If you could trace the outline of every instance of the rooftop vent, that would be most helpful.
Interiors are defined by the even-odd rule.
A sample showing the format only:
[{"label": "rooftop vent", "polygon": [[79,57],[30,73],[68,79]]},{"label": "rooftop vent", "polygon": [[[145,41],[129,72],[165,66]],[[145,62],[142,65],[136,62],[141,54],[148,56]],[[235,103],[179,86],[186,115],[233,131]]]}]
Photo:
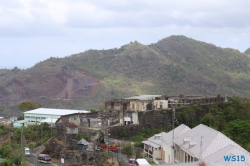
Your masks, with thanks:
[{"label": "rooftop vent", "polygon": [[183,140],[183,144],[184,144],[190,141],[192,139],[190,138],[184,138]]},{"label": "rooftop vent", "polygon": [[198,142],[190,141],[189,144],[189,148],[190,148],[196,145],[197,143]]}]

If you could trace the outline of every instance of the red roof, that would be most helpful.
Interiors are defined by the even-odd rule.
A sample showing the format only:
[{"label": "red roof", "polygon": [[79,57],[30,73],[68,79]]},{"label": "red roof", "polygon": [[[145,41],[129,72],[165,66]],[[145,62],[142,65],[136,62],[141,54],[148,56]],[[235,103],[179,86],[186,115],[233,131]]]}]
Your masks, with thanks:
[{"label": "red roof", "polygon": [[73,123],[70,123],[66,125],[66,127],[71,128],[78,128],[78,126]]}]

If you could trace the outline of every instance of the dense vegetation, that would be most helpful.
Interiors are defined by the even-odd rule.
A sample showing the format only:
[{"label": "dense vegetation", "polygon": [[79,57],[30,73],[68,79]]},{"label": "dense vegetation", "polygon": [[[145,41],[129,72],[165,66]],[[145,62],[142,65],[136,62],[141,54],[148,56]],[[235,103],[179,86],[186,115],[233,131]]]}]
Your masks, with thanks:
[{"label": "dense vegetation", "polygon": [[[216,95],[219,93],[222,95],[250,97],[250,77],[249,73],[250,69],[250,61],[249,56],[234,49],[228,48],[224,49],[208,43],[198,41],[182,36],[171,36],[161,40],[156,43],[148,45],[144,45],[137,42],[132,42],[119,48],[104,50],[89,50],[63,58],[51,58],[37,64],[33,67],[26,70],[21,70],[17,68],[10,70],[0,70],[0,87],[7,87],[4,89],[0,89],[0,93],[8,93],[7,89],[11,89],[13,80],[16,86],[22,83],[26,87],[21,89],[28,89],[27,94],[38,98],[32,99],[45,106],[56,108],[81,109],[100,109],[100,104],[107,100],[114,98],[126,97],[137,94],[163,94],[172,95],[187,94]],[[40,94],[36,91],[32,91],[34,77],[39,80],[43,80],[48,74],[59,72],[62,68],[66,71],[84,71],[89,74],[97,77],[102,80],[101,84],[97,87],[95,95],[69,101],[59,100],[54,100],[46,96],[46,94]],[[2,110],[5,114],[7,110],[3,108]],[[37,87],[44,87],[42,84]],[[8,100],[4,98],[1,100]]]},{"label": "dense vegetation", "polygon": [[[209,126],[214,129],[221,132],[230,138],[244,148],[250,152],[250,141],[249,137],[250,133],[250,104],[249,100],[244,99],[237,97],[233,97],[229,98],[229,102],[226,102],[217,104],[213,104],[205,106],[186,106],[185,111],[176,113],[176,118],[178,123],[174,124],[177,126],[181,124],[184,124],[192,128],[200,124],[203,124]],[[151,130],[149,129],[145,129],[138,133],[137,135],[130,138],[131,141],[135,142],[135,146],[142,146],[141,142],[144,138],[148,138],[162,131],[168,132],[172,129],[164,127],[161,129],[155,129]]]},{"label": "dense vegetation", "polygon": [[243,53],[247,54],[250,54],[250,48],[249,48]]},{"label": "dense vegetation", "polygon": [[[1,165],[7,166],[12,165],[21,165],[22,158],[24,155],[24,147],[34,148],[35,147],[39,146],[48,140],[51,136],[53,131],[47,123],[44,123],[40,125],[32,125],[25,127],[17,129],[14,129],[12,138],[10,139],[2,140],[2,145],[0,148],[0,157],[5,159],[3,163]],[[10,132],[10,129],[9,129],[4,126],[0,126],[1,131],[5,131],[0,133],[1,136],[5,134]],[[21,141],[21,136],[23,136],[23,138]]]}]

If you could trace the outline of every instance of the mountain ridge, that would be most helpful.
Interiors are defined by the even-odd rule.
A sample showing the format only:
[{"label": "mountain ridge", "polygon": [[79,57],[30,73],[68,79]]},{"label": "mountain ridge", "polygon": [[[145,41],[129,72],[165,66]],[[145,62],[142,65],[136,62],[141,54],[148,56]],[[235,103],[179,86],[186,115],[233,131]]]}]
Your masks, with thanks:
[{"label": "mountain ridge", "polygon": [[149,45],[144,45],[138,42],[131,42],[118,48],[103,50],[90,50],[62,58],[51,58],[39,63],[28,69],[22,70],[15,68],[11,70],[0,69],[0,103],[13,105],[28,100],[37,100],[47,107],[56,107],[74,109],[88,109],[93,108],[100,109],[100,104],[107,100],[125,97],[137,94],[159,94],[174,95],[185,94],[208,95],[235,95],[245,97],[250,97],[250,89],[248,86],[250,82],[249,70],[250,66],[250,60],[248,56],[234,49],[228,48],[223,49],[214,45],[188,38],[184,36],[171,36]]}]

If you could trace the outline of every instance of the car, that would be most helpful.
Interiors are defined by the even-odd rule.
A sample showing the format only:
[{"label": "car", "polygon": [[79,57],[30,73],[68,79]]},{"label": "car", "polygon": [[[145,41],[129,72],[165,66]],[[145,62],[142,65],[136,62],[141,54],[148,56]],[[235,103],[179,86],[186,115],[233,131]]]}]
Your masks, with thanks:
[{"label": "car", "polygon": [[30,156],[31,155],[30,150],[28,147],[25,147],[24,150],[25,156]]},{"label": "car", "polygon": [[38,162],[43,163],[51,163],[51,157],[47,154],[39,154],[38,157]]},{"label": "car", "polygon": [[137,163],[135,159],[129,159],[129,166],[137,166]]}]

